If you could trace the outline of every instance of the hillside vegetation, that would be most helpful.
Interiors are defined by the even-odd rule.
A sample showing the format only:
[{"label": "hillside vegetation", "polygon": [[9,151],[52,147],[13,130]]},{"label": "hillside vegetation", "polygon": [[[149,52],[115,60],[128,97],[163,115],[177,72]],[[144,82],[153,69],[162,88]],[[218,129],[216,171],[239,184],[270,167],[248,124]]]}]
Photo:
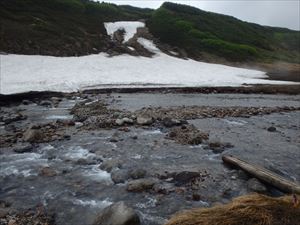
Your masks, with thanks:
[{"label": "hillside vegetation", "polygon": [[129,6],[119,7],[113,4],[101,3],[85,0],[0,0],[0,7],[1,29],[1,43],[0,50],[4,52],[26,54],[35,54],[65,56],[80,55],[84,55],[105,50],[106,38],[106,32],[103,22],[123,20],[137,20],[143,18],[147,18],[150,14],[151,10],[147,9],[141,9]]},{"label": "hillside vegetation", "polygon": [[299,54],[300,48],[300,32],[294,31],[288,29],[267,27],[251,23],[244,22],[233,17],[204,11],[194,7],[166,2],[158,9],[153,13],[148,23],[151,32],[162,41],[174,45],[184,48],[190,55],[197,55],[206,52],[220,56],[233,61],[256,60],[262,60],[267,61],[280,60],[292,62],[300,62]]},{"label": "hillside vegetation", "polygon": [[205,56],[220,58],[235,62],[263,62],[267,63],[281,61],[296,63],[300,63],[300,32],[282,28],[275,28],[244,22],[233,17],[204,11],[194,7],[166,2],[158,10],[145,9],[129,6],[118,6],[113,4],[93,2],[89,0],[0,0],[1,36],[0,50],[8,53],[54,55],[61,56],[84,55],[104,51],[109,47],[108,39],[103,22],[123,20],[134,20],[145,19],[151,33],[161,42],[184,49],[190,57],[205,60]]}]

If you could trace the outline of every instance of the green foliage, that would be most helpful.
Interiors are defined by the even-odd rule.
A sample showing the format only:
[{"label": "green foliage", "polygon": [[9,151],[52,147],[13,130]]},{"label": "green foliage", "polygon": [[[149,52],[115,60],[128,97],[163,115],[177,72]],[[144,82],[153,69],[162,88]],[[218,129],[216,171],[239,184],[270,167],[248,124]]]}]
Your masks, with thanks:
[{"label": "green foliage", "polygon": [[[286,61],[292,61],[300,55],[300,32],[293,31],[283,28],[276,28],[266,27],[241,21],[233,17],[204,11],[190,6],[166,2],[152,14],[152,16],[148,22],[148,27],[153,34],[162,41],[185,49],[191,55],[196,55],[200,52],[208,52],[234,61],[274,59],[273,55],[278,55],[279,49],[285,50],[279,52],[285,56],[280,57]],[[293,56],[287,52],[289,51],[294,52]],[[261,51],[265,54],[260,55]]]},{"label": "green foliage", "polygon": [[202,40],[201,41],[201,45],[202,43],[204,49],[209,50],[217,55],[236,61],[245,60],[253,58],[257,56],[258,54],[257,50],[253,47],[246,45],[230,43],[219,39],[204,39]]}]

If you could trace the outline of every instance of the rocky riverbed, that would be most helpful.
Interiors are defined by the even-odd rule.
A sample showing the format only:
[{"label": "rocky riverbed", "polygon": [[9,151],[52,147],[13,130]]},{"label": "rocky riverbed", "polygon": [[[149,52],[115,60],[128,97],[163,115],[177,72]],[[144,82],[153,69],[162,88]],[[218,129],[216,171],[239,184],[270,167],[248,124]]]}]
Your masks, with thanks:
[{"label": "rocky riverbed", "polygon": [[114,94],[76,94],[44,99],[25,99],[21,102],[1,107],[0,126],[0,224],[31,224],[27,221],[37,221],[41,224],[74,225],[90,225],[100,218],[98,214],[114,203],[123,201],[136,212],[143,225],[163,225],[171,215],[180,210],[195,207],[205,207],[228,202],[234,197],[253,192],[280,195],[279,191],[265,185],[241,172],[223,165],[221,158],[223,154],[230,154],[265,167],[291,180],[300,181],[299,151],[300,145],[300,95],[234,94],[130,93],[116,93]]}]

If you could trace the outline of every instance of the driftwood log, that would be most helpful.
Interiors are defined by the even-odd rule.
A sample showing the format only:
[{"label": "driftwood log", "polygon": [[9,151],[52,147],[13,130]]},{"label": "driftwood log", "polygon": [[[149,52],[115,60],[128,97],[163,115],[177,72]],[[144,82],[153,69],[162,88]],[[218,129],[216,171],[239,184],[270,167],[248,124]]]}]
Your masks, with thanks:
[{"label": "driftwood log", "polygon": [[232,156],[223,156],[222,158],[223,162],[234,166],[238,167],[247,173],[258,179],[263,182],[274,187],[283,192],[288,193],[296,194],[300,194],[300,185],[294,182],[288,180],[264,168],[259,166],[248,163],[242,160]]}]

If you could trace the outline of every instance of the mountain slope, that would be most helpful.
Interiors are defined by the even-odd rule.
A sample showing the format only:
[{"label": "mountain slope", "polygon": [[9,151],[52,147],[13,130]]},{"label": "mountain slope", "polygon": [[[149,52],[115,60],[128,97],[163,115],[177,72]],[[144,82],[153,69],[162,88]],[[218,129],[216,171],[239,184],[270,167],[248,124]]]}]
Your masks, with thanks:
[{"label": "mountain slope", "polygon": [[204,11],[190,6],[166,2],[158,9],[154,13],[148,22],[148,26],[152,34],[164,42],[184,48],[191,56],[197,56],[204,52],[223,57],[231,61],[242,61],[247,60],[270,61],[279,60],[300,63],[300,32],[294,31],[288,29],[267,27],[256,24],[244,22],[233,17]]},{"label": "mountain slope", "polygon": [[165,2],[158,10],[143,9],[126,5],[120,6],[112,4],[95,2],[88,0],[1,0],[0,5],[1,33],[0,51],[21,54],[35,54],[59,56],[87,55],[92,53],[105,52],[109,50],[111,43],[103,24],[104,22],[121,21],[145,20],[150,31],[159,42],[164,43],[184,49],[189,57],[200,60],[215,62],[227,61],[232,62],[262,62],[267,63],[281,61],[300,64],[300,32],[282,28],[276,28],[261,26],[256,24],[244,22],[233,17],[205,11],[189,6]]},{"label": "mountain slope", "polygon": [[92,2],[87,0],[1,0],[0,5],[1,31],[1,41],[0,50],[8,53],[29,54],[36,54],[60,56],[84,55],[106,50],[107,35],[103,23],[108,21],[129,20],[137,20],[142,18],[146,18],[151,10],[145,9],[145,10],[127,6],[119,7],[113,4]]}]

